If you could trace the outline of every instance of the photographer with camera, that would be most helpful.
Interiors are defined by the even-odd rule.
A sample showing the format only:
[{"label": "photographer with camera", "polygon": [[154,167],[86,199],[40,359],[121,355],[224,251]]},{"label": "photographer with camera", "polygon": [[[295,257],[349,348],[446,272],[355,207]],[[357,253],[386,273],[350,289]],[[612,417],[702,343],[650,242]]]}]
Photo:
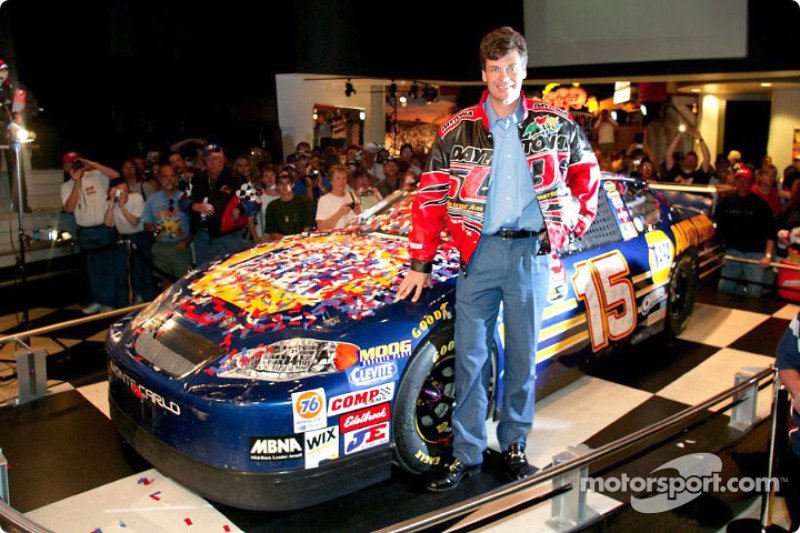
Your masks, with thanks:
[{"label": "photographer with camera", "polygon": [[359,167],[353,174],[353,187],[362,211],[369,209],[382,200],[383,198],[379,191],[371,185],[370,173],[363,167]]},{"label": "photographer with camera", "polygon": [[[111,181],[104,221],[105,227],[115,227],[126,246],[118,246],[115,254],[116,264],[115,270],[117,277],[115,302],[118,307],[152,300],[155,296],[155,289],[150,268],[152,261],[151,249],[152,241],[150,236],[145,230],[141,219],[145,204],[143,196],[136,192],[131,192],[127,182],[123,177]],[[129,275],[134,297],[133,303],[128,301],[128,283]]]},{"label": "photographer with camera", "polygon": [[65,174],[65,181],[61,187],[61,196],[62,204],[66,212],[74,214],[78,228],[77,235],[79,245],[86,258],[92,301],[90,305],[83,309],[84,314],[91,314],[111,310],[115,304],[114,248],[116,241],[116,229],[104,226],[104,219],[110,179],[119,178],[119,173],[114,169],[80,157],[76,152],[66,152],[63,157],[63,167]]},{"label": "photographer with camera", "polygon": [[347,224],[356,219],[357,215],[361,213],[361,206],[353,194],[347,191],[348,180],[350,172],[347,167],[340,165],[334,165],[330,170],[332,181],[332,191],[320,198],[316,216],[318,230],[343,229]]}]

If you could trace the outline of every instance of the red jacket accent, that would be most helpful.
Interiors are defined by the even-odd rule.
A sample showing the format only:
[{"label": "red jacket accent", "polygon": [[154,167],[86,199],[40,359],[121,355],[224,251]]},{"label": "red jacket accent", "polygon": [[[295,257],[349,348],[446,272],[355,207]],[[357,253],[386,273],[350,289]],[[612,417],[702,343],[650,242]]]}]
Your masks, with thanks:
[{"label": "red jacket accent", "polygon": [[[468,263],[481,235],[486,207],[493,147],[487,116],[483,106],[489,94],[485,91],[479,105],[464,109],[441,126],[431,152],[426,171],[422,174],[412,213],[413,224],[409,240],[412,269],[427,272],[437,250],[443,228],[446,224],[460,252],[463,266]],[[522,94],[524,115],[519,125],[519,133],[553,250],[558,250],[568,243],[572,235],[579,238],[588,228],[596,215],[600,170],[588,140],[570,115],[564,111],[539,101],[529,100]]]}]

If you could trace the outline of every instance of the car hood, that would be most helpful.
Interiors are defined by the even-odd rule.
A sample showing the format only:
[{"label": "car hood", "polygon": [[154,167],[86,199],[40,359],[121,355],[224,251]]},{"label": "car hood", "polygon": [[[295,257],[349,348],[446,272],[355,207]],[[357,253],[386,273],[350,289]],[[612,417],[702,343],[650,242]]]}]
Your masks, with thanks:
[{"label": "car hood", "polygon": [[[168,305],[160,304],[162,309],[183,326],[216,343],[230,345],[232,337],[243,339],[255,333],[273,332],[296,328],[315,331],[339,329],[374,314],[383,307],[394,303],[396,292],[409,263],[408,244],[405,238],[375,233],[362,233],[355,231],[335,231],[294,236],[261,245],[226,257],[190,274],[168,298]],[[459,253],[450,242],[445,242],[436,257],[433,274],[434,283],[454,278],[459,269]]]}]

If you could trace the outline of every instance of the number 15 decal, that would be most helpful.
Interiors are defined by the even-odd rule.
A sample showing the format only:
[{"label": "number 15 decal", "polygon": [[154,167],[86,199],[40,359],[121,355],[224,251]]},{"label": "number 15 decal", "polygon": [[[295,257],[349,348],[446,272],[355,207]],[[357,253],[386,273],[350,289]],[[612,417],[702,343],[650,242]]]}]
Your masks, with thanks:
[{"label": "number 15 decal", "polygon": [[609,339],[616,340],[626,337],[635,329],[637,317],[633,286],[629,278],[629,266],[620,252],[616,250],[576,264],[576,272],[571,279],[577,296],[585,304],[592,348],[596,351],[609,345]]}]

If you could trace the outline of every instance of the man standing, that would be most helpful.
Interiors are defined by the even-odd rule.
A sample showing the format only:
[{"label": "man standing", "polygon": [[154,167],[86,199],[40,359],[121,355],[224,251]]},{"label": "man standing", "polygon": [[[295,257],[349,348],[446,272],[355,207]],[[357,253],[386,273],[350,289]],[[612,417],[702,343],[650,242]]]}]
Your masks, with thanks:
[{"label": "man standing", "polygon": [[168,159],[169,163],[173,168],[178,179],[178,190],[185,191],[188,187],[195,174],[188,166],[185,159],[180,152],[175,151],[170,154]]},{"label": "man standing", "polygon": [[394,158],[390,158],[383,164],[384,175],[384,179],[377,184],[377,188],[383,197],[387,197],[402,186],[400,179],[400,169],[398,160]]},{"label": "man standing", "polygon": [[190,245],[192,238],[190,232],[190,223],[188,215],[180,210],[179,205],[180,192],[178,188],[179,179],[174,167],[170,164],[160,166],[158,175],[162,189],[147,200],[142,217],[145,229],[156,236],[152,248],[153,263],[158,269],[157,275],[162,278],[162,289],[166,290],[174,281],[187,273],[191,266],[192,259]]},{"label": "man standing", "polygon": [[719,203],[714,214],[714,219],[717,223],[717,232],[725,246],[727,255],[758,261],[756,264],[730,260],[725,262],[718,287],[721,291],[757,297],[761,296],[766,270],[772,261],[775,245],[776,224],[771,210],[766,202],[752,192],[752,173],[746,167],[742,167],[735,173],[734,184],[735,194],[728,194]]},{"label": "man standing", "polygon": [[241,229],[246,226],[250,228],[254,241],[258,241],[254,219],[259,210],[256,191],[245,177],[230,172],[226,166],[226,158],[223,150],[218,144],[208,144],[204,150],[206,170],[195,175],[192,179],[190,188],[186,192],[187,201],[182,202],[181,209],[191,210],[196,262],[200,265],[219,255],[242,250],[246,248]]},{"label": "man standing", "polygon": [[110,179],[119,178],[119,173],[111,168],[82,158],[76,152],[69,152],[63,155],[63,168],[66,173],[66,179],[61,188],[61,198],[65,211],[74,214],[77,226],[78,240],[81,252],[85,253],[92,301],[83,311],[86,315],[112,310],[115,304],[116,283],[117,279],[114,268],[117,231],[112,227],[106,227],[104,223]]},{"label": "man standing", "polygon": [[527,49],[523,36],[507,26],[486,34],[480,45],[482,78],[488,86],[480,104],[463,110],[440,128],[413,207],[413,226],[409,241],[411,266],[397,293],[400,300],[412,294],[416,302],[429,280],[438,243],[445,221],[461,253],[462,266],[456,292],[455,361],[456,406],[453,412],[453,457],[438,468],[427,488],[435,492],[456,488],[463,478],[479,467],[486,445],[487,380],[492,340],[501,301],[504,308],[506,345],[503,408],[497,431],[503,454],[505,474],[515,480],[532,474],[524,451],[534,412],[536,343],[549,281],[549,248],[560,249],[574,236],[583,235],[595,216],[600,173],[589,142],[568,113],[543,103],[529,100],[520,93],[526,75]]},{"label": "man standing", "polygon": [[269,234],[271,239],[276,240],[288,235],[297,234],[311,229],[314,224],[314,218],[313,203],[305,196],[295,195],[292,189],[294,179],[285,171],[281,171],[277,177],[276,185],[280,199],[270,202],[265,213],[265,234]]}]

